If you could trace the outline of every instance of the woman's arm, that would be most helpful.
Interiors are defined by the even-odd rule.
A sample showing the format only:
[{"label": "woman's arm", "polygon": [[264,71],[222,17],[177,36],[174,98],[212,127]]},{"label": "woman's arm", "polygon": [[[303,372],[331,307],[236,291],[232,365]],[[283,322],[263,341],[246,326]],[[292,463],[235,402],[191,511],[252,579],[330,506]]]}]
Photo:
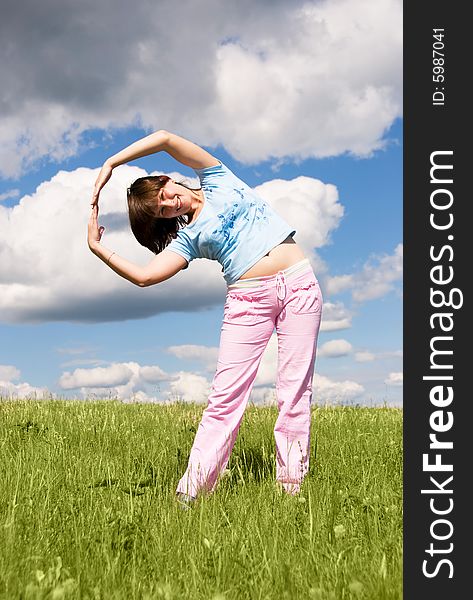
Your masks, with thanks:
[{"label": "woman's arm", "polygon": [[120,165],[145,156],[162,151],[166,152],[178,161],[186,166],[196,169],[219,165],[220,161],[198,145],[177,135],[164,130],[160,130],[152,134],[133,143],[106,160],[96,181],[93,195],[92,206],[97,204],[100,191],[105,184],[110,178],[113,168]]},{"label": "woman's arm", "polygon": [[133,143],[118,153],[107,160],[113,169],[117,166],[160,151],[164,151],[186,166],[196,169],[219,165],[218,160],[205,150],[196,144],[182,137],[164,130],[160,130],[138,141]]},{"label": "woman's arm", "polygon": [[160,253],[145,267],[137,265],[121,257],[114,252],[103,246],[100,242],[104,229],[103,227],[99,227],[97,221],[98,209],[97,205],[93,207],[88,227],[88,242],[90,250],[114,271],[119,275],[131,282],[140,287],[146,287],[166,280],[174,275],[187,266],[187,261],[175,252],[165,250]]}]

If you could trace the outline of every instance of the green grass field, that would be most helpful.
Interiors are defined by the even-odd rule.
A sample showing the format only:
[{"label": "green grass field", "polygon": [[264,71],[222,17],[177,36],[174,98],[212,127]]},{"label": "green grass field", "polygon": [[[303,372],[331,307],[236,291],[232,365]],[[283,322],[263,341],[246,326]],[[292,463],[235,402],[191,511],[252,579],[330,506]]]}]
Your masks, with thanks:
[{"label": "green grass field", "polygon": [[311,468],[298,497],[285,496],[275,485],[273,426],[277,408],[248,408],[225,476],[214,494],[200,499],[190,512],[180,509],[174,499],[175,487],[184,470],[204,405],[123,404],[116,401],[0,401],[1,486],[0,493],[0,599],[183,599],[234,600],[255,599],[378,600],[402,598],[402,413],[401,409],[345,407],[313,409]]}]

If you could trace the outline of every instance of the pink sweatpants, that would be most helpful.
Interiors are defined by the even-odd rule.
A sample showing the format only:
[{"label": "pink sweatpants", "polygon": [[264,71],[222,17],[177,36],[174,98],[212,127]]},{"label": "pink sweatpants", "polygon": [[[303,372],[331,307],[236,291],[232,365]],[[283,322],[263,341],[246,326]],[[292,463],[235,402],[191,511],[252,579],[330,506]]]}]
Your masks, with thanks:
[{"label": "pink sweatpants", "polygon": [[289,493],[296,493],[308,470],[310,449],[310,409],[317,340],[322,310],[322,297],[318,283],[308,259],[304,260],[274,275],[241,280],[229,286],[225,305],[217,367],[208,401],[191,450],[188,466],[177,487],[177,491],[196,497],[200,491],[213,492],[220,475],[227,465],[251,391],[263,353],[275,328],[278,340],[278,372],[276,386],[277,402],[279,412],[274,431],[276,448],[276,479]]}]

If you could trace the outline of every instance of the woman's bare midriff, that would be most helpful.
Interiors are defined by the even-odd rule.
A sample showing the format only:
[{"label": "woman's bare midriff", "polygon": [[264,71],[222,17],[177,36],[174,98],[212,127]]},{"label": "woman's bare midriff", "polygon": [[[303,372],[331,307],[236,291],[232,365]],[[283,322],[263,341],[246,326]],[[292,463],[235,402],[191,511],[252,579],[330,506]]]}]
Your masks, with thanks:
[{"label": "woman's bare midriff", "polygon": [[287,268],[306,258],[306,257],[300,248],[290,235],[284,241],[274,248],[240,277],[240,280],[249,278],[274,275],[279,271]]}]

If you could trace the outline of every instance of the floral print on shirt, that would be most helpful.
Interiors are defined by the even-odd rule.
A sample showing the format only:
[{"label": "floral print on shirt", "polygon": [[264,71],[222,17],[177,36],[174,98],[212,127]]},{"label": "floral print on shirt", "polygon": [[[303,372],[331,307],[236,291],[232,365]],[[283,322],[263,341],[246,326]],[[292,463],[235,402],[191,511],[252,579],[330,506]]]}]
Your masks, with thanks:
[{"label": "floral print on shirt", "polygon": [[230,230],[233,229],[235,222],[237,218],[237,213],[236,209],[239,207],[239,203],[233,203],[231,213],[229,214],[220,213],[216,215],[220,221],[220,227],[212,232],[214,234],[222,234],[227,242],[230,238]]},{"label": "floral print on shirt", "polygon": [[[214,234],[223,234],[224,239],[227,241],[231,239],[231,231],[234,227],[235,223],[239,217],[239,213],[241,213],[241,203],[236,202],[231,205],[230,213],[225,206],[225,211],[216,215],[220,221],[220,227],[211,232]],[[246,209],[243,214],[243,218],[250,223],[250,216],[253,212],[253,219],[257,221],[268,222],[265,203],[252,198],[248,202],[242,192],[245,192],[244,188],[238,189],[233,187],[233,191],[238,195],[242,202],[246,204]]]}]

